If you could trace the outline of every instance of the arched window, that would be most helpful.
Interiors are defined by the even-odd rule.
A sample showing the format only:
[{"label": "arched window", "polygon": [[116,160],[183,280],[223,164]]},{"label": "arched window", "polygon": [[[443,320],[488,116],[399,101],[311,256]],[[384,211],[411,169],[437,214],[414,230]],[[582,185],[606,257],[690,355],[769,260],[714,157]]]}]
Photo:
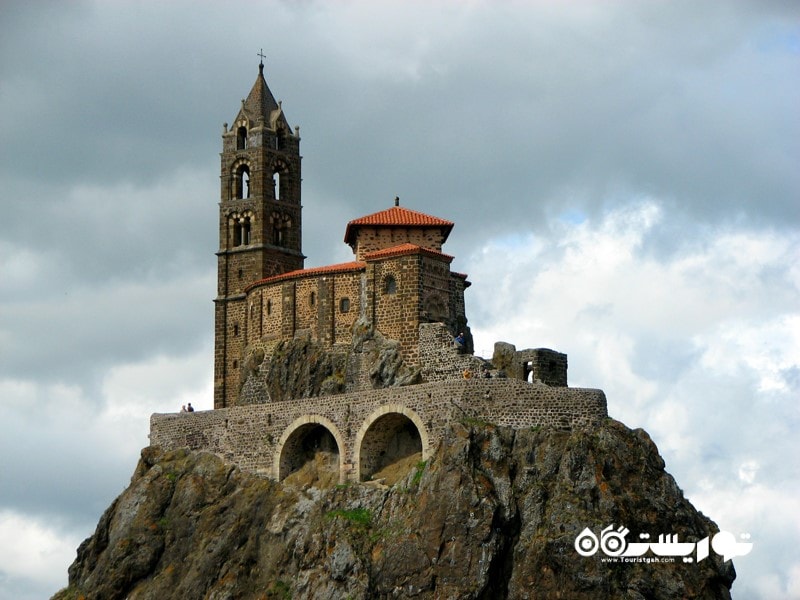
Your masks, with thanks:
[{"label": "arched window", "polygon": [[386,294],[395,294],[397,290],[397,283],[395,277],[392,275],[388,275],[385,280],[385,284],[384,288]]},{"label": "arched window", "polygon": [[271,316],[272,308],[272,303],[271,299],[268,299],[267,302],[266,309],[268,317],[270,314]]},{"label": "arched window", "polygon": [[349,312],[350,308],[350,302],[349,298],[342,298],[339,304],[339,308],[341,313],[345,313]]},{"label": "arched window", "polygon": [[237,216],[232,219],[233,227],[233,235],[232,244],[234,247],[242,245],[242,236],[241,225]]},{"label": "arched window", "polygon": [[240,126],[237,130],[236,142],[236,146],[237,150],[247,149],[247,130],[245,126]]},{"label": "arched window", "polygon": [[291,230],[292,224],[291,218],[288,214],[284,214],[282,218],[281,228],[283,233],[283,241],[282,245],[285,247],[289,247],[289,234]]},{"label": "arched window", "polygon": [[283,235],[281,229],[281,217],[279,212],[273,212],[271,216],[272,236],[272,243],[277,246],[281,246],[282,244]]},{"label": "arched window", "polygon": [[251,242],[251,222],[250,217],[245,217],[240,220],[241,226],[241,243],[244,245],[249,245]]},{"label": "arched window", "polygon": [[271,216],[272,234],[272,243],[277,246],[284,247],[289,247],[289,233],[291,229],[292,223],[291,217],[288,215],[282,215],[278,212],[273,212]]},{"label": "arched window", "polygon": [[276,200],[281,200],[281,175],[279,172],[275,172],[273,175],[274,196]]},{"label": "arched window", "polygon": [[279,159],[273,166],[272,180],[273,182],[274,198],[277,200],[283,200],[288,199],[288,191],[290,183],[290,170],[288,164],[284,161]]},{"label": "arched window", "polygon": [[249,245],[251,242],[251,235],[252,213],[248,212],[243,216],[234,213],[230,218],[229,222],[232,226],[232,244],[234,247],[242,245]]},{"label": "arched window", "polygon": [[316,301],[316,295],[314,291],[312,291],[309,296],[309,305],[314,308]]},{"label": "arched window", "polygon": [[234,194],[235,198],[239,199],[250,198],[250,176],[249,167],[245,164],[241,164],[236,170],[234,180]]}]

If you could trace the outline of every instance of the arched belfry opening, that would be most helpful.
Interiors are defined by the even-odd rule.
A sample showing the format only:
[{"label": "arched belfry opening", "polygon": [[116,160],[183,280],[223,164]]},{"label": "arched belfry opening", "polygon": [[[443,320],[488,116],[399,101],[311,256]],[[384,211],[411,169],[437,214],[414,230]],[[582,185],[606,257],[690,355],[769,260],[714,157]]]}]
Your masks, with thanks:
[{"label": "arched belfry opening", "polygon": [[277,150],[281,150],[285,149],[286,145],[286,131],[284,127],[283,128],[282,124],[277,128],[275,140],[275,145]]},{"label": "arched belfry opening", "polygon": [[290,178],[289,173],[289,166],[282,160],[278,160],[275,164],[272,175],[273,195],[275,200],[285,200],[289,199],[289,195],[288,191]]},{"label": "arched belfry opening", "polygon": [[281,446],[277,473],[278,479],[289,484],[305,487],[331,487],[339,483],[340,473],[340,449],[334,434],[324,423],[313,422],[299,425],[290,432]]},{"label": "arched belfry opening", "polygon": [[359,481],[375,480],[387,485],[392,485],[405,478],[423,459],[423,433],[411,417],[398,412],[388,412],[372,421],[360,437],[358,448]]},{"label": "arched belfry opening", "polygon": [[249,245],[251,242],[251,219],[248,215],[241,217],[235,217],[233,220],[233,246]]},{"label": "arched belfry opening", "polygon": [[271,217],[272,237],[272,242],[275,246],[282,247],[288,247],[290,242],[290,234],[292,227],[291,215],[281,213],[276,211],[272,213]]},{"label": "arched belfry opening", "polygon": [[241,164],[236,168],[234,176],[234,198],[239,199],[245,199],[250,197],[250,170],[247,164]]},{"label": "arched belfry opening", "polygon": [[273,175],[273,183],[274,195],[276,200],[281,200],[281,176],[280,172],[275,172]]},{"label": "arched belfry opening", "polygon": [[[243,213],[233,212],[228,214],[228,221],[229,239],[228,247],[237,247],[245,245],[250,245],[252,242],[252,229],[254,218],[252,211],[246,211]],[[240,270],[240,279],[241,277],[241,268]]]},{"label": "arched belfry opening", "polygon": [[237,128],[236,135],[236,146],[237,150],[243,150],[247,148],[247,129],[244,125]]}]

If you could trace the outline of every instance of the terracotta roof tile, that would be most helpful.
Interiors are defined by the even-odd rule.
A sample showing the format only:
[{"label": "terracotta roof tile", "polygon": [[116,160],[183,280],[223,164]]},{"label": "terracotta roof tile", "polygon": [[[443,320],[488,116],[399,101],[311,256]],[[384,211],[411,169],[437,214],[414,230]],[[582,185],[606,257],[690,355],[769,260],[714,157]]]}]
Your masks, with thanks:
[{"label": "terracotta roof tile", "polygon": [[464,285],[466,289],[472,285],[467,279],[468,275],[463,273],[451,271],[451,275],[459,278],[464,280]]},{"label": "terracotta roof tile", "polygon": [[454,224],[453,222],[402,207],[398,206],[394,207],[355,219],[348,223],[345,234],[345,242],[350,244],[354,241],[355,233],[360,226],[392,227],[435,227],[444,229],[444,238],[448,236]]},{"label": "terracotta roof tile", "polygon": [[362,270],[366,268],[366,263],[358,261],[297,270],[266,278],[255,282],[246,287],[245,292],[249,292],[252,289],[261,285],[268,284],[293,279],[330,274],[335,274]]},{"label": "terracotta roof tile", "polygon": [[437,258],[445,259],[448,263],[452,261],[454,257],[437,251],[409,243],[405,243],[400,245],[371,252],[363,256],[366,261],[411,254],[423,254]]}]

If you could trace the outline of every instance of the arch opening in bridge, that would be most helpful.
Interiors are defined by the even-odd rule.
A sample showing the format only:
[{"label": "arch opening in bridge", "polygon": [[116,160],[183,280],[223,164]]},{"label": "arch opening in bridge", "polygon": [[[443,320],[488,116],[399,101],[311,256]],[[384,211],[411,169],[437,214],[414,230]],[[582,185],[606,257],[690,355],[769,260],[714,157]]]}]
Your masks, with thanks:
[{"label": "arch opening in bridge", "polygon": [[303,417],[288,427],[281,439],[276,457],[275,470],[278,480],[304,487],[331,487],[340,482],[341,472],[341,450],[343,446],[338,430],[333,423],[323,417]]},{"label": "arch opening in bridge", "polygon": [[356,462],[360,481],[376,480],[388,485],[392,485],[406,476],[420,461],[428,458],[428,435],[420,419],[414,412],[402,407],[385,406],[376,414],[367,419],[359,432],[356,441]]}]

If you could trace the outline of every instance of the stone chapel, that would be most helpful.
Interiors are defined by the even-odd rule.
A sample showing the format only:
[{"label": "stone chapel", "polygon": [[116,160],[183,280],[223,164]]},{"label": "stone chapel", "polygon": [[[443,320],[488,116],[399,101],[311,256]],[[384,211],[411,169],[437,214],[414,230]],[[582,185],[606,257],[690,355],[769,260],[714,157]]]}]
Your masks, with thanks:
[{"label": "stone chapel", "polygon": [[299,127],[292,131],[281,107],[268,88],[261,63],[256,80],[229,129],[225,123],[222,136],[218,266],[218,292],[215,301],[215,348],[214,407],[219,408],[235,405],[241,387],[244,358],[257,347],[267,354],[280,341],[304,336],[333,350],[351,345],[356,321],[367,323],[384,337],[399,342],[403,360],[410,366],[420,363],[420,324],[442,323],[452,337],[466,331],[466,348],[470,347],[463,291],[470,285],[466,275],[449,270],[453,257],[441,251],[454,225],[450,221],[402,207],[397,197],[391,207],[350,221],[345,227],[344,240],[354,251],[353,262],[305,269],[302,248],[301,164]]}]

